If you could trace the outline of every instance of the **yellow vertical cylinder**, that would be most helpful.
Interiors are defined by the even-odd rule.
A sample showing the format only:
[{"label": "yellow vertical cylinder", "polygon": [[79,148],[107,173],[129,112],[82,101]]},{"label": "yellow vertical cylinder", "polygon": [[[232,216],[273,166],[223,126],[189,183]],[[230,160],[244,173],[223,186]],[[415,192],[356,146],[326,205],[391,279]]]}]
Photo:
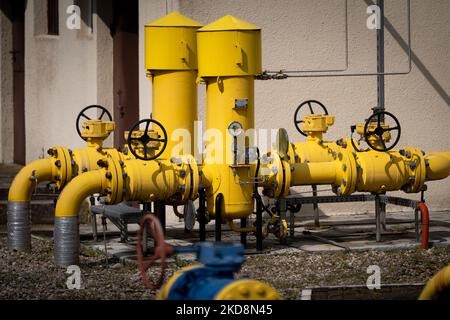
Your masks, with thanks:
[{"label": "yellow vertical cylinder", "polygon": [[194,132],[194,123],[197,119],[197,46],[196,31],[203,25],[176,12],[166,16],[146,25],[145,30],[146,48],[145,57],[145,63],[148,74],[152,81],[153,98],[152,103],[152,117],[164,126],[168,135],[168,145],[161,157],[168,158],[185,154],[193,154]]},{"label": "yellow vertical cylinder", "polygon": [[153,108],[152,117],[161,123],[165,128],[169,137],[168,145],[161,157],[167,159],[173,156],[179,157],[183,155],[194,154],[193,148],[194,144],[194,126],[197,119],[197,87],[196,83],[197,75],[197,71],[154,71],[153,76]]},{"label": "yellow vertical cylinder", "polygon": [[[207,90],[206,123],[207,134],[206,151],[204,162],[204,173],[208,175],[208,180],[211,184],[207,193],[207,207],[210,214],[215,217],[215,201],[218,194],[224,194],[224,219],[230,220],[247,217],[253,212],[253,185],[239,183],[249,181],[249,177],[254,175],[254,167],[247,165],[235,165],[233,147],[234,139],[228,129],[232,123],[238,123],[244,134],[254,127],[254,75],[261,73],[261,33],[260,28],[249,23],[231,16],[226,16],[207,26],[198,30],[199,76],[206,82]],[[245,146],[249,147],[249,139],[246,138]]]}]

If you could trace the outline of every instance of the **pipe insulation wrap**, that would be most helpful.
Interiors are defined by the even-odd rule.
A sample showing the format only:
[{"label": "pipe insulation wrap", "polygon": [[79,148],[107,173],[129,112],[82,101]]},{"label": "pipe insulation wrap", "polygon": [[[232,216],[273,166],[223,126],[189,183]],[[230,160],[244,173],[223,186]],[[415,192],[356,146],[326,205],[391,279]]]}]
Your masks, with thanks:
[{"label": "pipe insulation wrap", "polygon": [[55,261],[56,265],[63,267],[67,267],[73,265],[78,265],[79,261],[79,232],[78,217],[77,216],[73,217],[55,217],[54,236],[54,240],[55,244],[54,251]]},{"label": "pipe insulation wrap", "polygon": [[30,214],[30,202],[15,202],[9,201],[7,207],[7,242],[9,250],[26,251],[31,251],[31,237]]}]

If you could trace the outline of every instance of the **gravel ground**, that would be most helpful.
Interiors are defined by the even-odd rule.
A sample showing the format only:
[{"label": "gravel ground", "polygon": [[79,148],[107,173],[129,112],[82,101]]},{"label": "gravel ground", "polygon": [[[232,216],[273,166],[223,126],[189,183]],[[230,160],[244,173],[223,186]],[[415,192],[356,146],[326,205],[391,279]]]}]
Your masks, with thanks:
[{"label": "gravel ground", "polygon": [[[68,290],[66,284],[68,276],[65,269],[56,267],[53,262],[53,246],[51,241],[32,239],[32,254],[9,252],[6,247],[6,237],[1,237],[0,242],[0,299],[33,299],[46,300],[61,299],[65,300],[80,299],[88,299],[97,300],[108,299],[129,300],[151,299],[155,297],[153,292],[144,288],[136,266],[131,265],[125,266],[118,265],[116,261],[109,261],[110,268],[106,269],[105,264],[105,258],[102,253],[82,248],[83,253],[80,260],[81,272],[82,290]],[[168,276],[172,273],[169,269]],[[170,269],[176,269],[172,265]]]},{"label": "gravel ground", "polygon": [[249,258],[242,271],[243,274],[265,281],[273,285],[285,299],[297,299],[300,295],[303,288],[311,287],[349,285],[365,285],[368,277],[367,268],[372,265],[380,266],[382,284],[400,284],[425,283],[436,273],[450,263],[450,248],[444,249],[432,249],[425,251],[420,249],[387,251],[372,251],[352,253],[331,253],[323,254],[300,252],[289,254],[278,254],[262,256],[254,256]]},{"label": "gravel ground", "polygon": [[[422,283],[450,262],[450,248],[445,249],[389,251],[374,251],[359,253],[333,253],[319,254],[302,252],[249,256],[242,270],[242,275],[265,281],[273,285],[285,299],[296,299],[305,287],[344,285],[365,285],[368,275],[366,271],[369,265],[378,265],[381,269],[382,284]],[[110,268],[106,269],[103,254],[85,248],[81,258],[82,290],[67,290],[65,270],[54,266],[51,241],[33,238],[33,254],[14,253],[6,250],[6,237],[0,237],[0,299],[94,299],[126,299],[137,300],[154,299],[155,293],[143,288],[140,277],[134,265],[122,266],[110,260]],[[168,277],[188,262],[178,261],[169,265]],[[157,273],[157,267],[152,272]]]}]

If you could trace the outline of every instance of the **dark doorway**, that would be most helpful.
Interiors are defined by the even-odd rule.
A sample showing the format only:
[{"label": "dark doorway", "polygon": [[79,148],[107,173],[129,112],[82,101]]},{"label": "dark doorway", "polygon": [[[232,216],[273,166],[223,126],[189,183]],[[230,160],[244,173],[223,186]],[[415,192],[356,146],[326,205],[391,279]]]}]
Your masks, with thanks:
[{"label": "dark doorway", "polygon": [[14,162],[23,165],[25,164],[25,84],[25,4],[26,0],[13,0],[12,3],[12,13],[11,17],[13,34],[13,47],[10,53],[11,53],[13,66],[13,92],[14,114]]},{"label": "dark doorway", "polygon": [[139,120],[139,29],[138,0],[113,0],[113,24],[111,29],[113,38],[114,69],[113,74],[114,80],[114,119],[116,123],[116,128],[114,136],[114,140],[115,148],[125,144],[124,131],[130,130],[135,123]]}]

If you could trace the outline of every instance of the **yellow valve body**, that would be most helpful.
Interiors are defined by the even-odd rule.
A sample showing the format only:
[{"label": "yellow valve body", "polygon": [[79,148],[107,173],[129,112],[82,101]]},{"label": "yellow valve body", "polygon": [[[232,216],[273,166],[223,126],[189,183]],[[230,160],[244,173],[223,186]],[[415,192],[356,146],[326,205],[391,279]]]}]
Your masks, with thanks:
[{"label": "yellow valve body", "polygon": [[110,121],[94,120],[89,120],[84,122],[82,126],[82,136],[88,140],[91,138],[96,138],[103,142],[115,129],[115,122]]},{"label": "yellow valve body", "polygon": [[315,115],[305,116],[304,121],[302,127],[303,131],[312,134],[317,132],[318,133],[325,133],[329,130],[327,129],[334,124],[335,118],[332,116]]},{"label": "yellow valve body", "polygon": [[[328,143],[319,144],[314,140],[308,140],[308,141],[296,143],[294,146],[294,151],[297,156],[297,159],[291,157],[291,163],[298,162],[302,163],[307,162],[323,162],[332,161],[333,159],[332,155],[327,148]],[[295,159],[297,161],[292,161]]]},{"label": "yellow valve body", "polygon": [[296,186],[303,185],[321,185],[334,184],[336,181],[336,163],[332,162],[324,162],[322,163],[302,163],[294,165],[294,170],[292,173],[292,185]]},{"label": "yellow valve body", "polygon": [[407,168],[407,164],[397,152],[392,152],[386,153],[382,152],[370,151],[357,154],[358,163],[360,163],[361,167],[358,174],[359,178],[358,187],[358,191],[367,192],[382,193],[386,191],[400,190],[406,183],[408,181],[409,175]]}]

